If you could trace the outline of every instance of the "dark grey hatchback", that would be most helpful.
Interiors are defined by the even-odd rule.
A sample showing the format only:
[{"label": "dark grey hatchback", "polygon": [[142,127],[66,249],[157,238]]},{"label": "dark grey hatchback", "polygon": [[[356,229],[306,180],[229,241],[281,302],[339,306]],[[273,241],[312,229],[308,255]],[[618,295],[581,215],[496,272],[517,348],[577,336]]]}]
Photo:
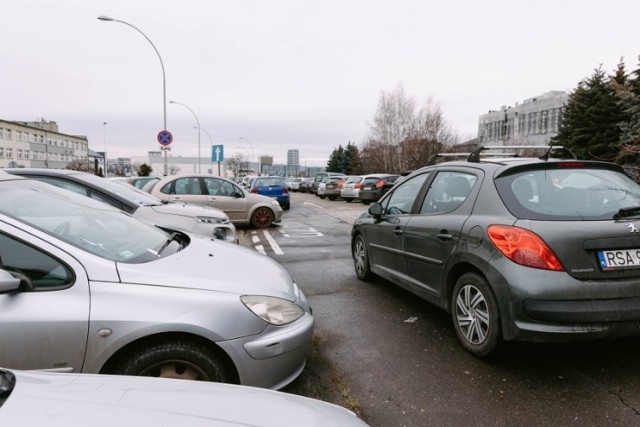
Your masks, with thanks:
[{"label": "dark grey hatchback", "polygon": [[[367,281],[375,273],[451,313],[456,334],[466,350],[478,357],[493,355],[503,341],[562,341],[612,338],[640,334],[640,186],[626,175],[621,167],[610,163],[551,157],[552,147],[545,147],[545,154],[539,158],[482,156],[497,147],[480,147],[464,161],[450,161],[425,167],[413,173],[355,220],[352,232],[352,251],[357,277]],[[523,147],[499,147],[503,152],[518,153]]]}]

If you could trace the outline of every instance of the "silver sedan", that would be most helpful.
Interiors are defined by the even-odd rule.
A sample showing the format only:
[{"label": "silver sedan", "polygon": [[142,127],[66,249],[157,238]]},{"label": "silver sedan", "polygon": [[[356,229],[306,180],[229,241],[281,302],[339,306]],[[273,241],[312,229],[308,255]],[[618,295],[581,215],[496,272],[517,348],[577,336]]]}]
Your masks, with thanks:
[{"label": "silver sedan", "polygon": [[0,306],[0,366],[19,369],[39,369],[72,372],[155,376],[225,382],[279,389],[297,377],[304,367],[313,334],[314,320],[305,296],[284,269],[274,261],[246,248],[175,230],[165,231],[100,202],[44,183],[0,172]]}]

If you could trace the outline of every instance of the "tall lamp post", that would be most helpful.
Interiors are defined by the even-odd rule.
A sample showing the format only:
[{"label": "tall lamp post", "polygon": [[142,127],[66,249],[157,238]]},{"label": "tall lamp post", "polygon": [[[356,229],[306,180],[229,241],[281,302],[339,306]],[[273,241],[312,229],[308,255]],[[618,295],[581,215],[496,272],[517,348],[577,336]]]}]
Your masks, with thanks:
[{"label": "tall lamp post", "polygon": [[[208,137],[210,142],[210,146],[213,151],[213,140],[210,134],[204,128],[200,128]],[[211,171],[213,171],[213,155],[212,151],[210,156],[211,158]],[[196,128],[195,126],[194,128]]]},{"label": "tall lamp post", "polygon": [[[163,130],[166,131],[167,129],[166,98],[166,77],[164,65],[162,59],[158,50],[151,40],[148,37],[145,33],[135,26],[127,22],[119,20],[114,19],[104,15],[100,15],[97,19],[107,22],[118,22],[126,25],[134,29],[140,33],[151,45],[156,53],[159,59],[162,70],[163,99]],[[168,147],[163,147],[164,155],[164,173],[165,177],[168,173],[167,156],[167,151]]]},{"label": "tall lamp post", "polygon": [[192,113],[196,120],[198,131],[198,172],[200,175],[201,171],[201,141],[200,123],[198,118],[194,111],[189,107],[185,104],[180,102],[174,101],[169,101],[170,104],[176,104],[184,106],[186,108]]},{"label": "tall lamp post", "polygon": [[104,174],[107,179],[108,177],[107,161],[106,136],[106,128],[107,122],[103,122],[103,132],[104,152]]},{"label": "tall lamp post", "polygon": [[[254,160],[254,148],[252,142],[248,139],[243,137],[239,137],[240,140],[244,140],[248,142],[250,145],[252,149],[252,153],[251,162],[252,164]],[[258,171],[258,173],[259,175],[261,171]]]}]

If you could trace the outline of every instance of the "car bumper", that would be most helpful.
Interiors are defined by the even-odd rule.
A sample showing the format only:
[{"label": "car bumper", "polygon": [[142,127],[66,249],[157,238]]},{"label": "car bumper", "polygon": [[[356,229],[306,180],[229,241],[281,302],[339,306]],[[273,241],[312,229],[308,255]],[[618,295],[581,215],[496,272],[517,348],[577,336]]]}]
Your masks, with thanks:
[{"label": "car bumper", "polygon": [[491,264],[498,270],[507,273],[488,278],[493,285],[500,308],[504,337],[508,340],[539,341],[572,341],[619,337],[633,335],[640,335],[640,280],[583,281],[575,279],[565,272],[555,272],[522,267],[504,259]]},{"label": "car bumper", "polygon": [[240,384],[245,385],[278,390],[284,387],[297,378],[305,367],[307,357],[311,349],[314,326],[314,319],[310,313],[306,313],[302,318],[292,324],[278,327],[270,325],[263,333],[257,335],[219,343],[220,347],[229,354],[237,367]]}]

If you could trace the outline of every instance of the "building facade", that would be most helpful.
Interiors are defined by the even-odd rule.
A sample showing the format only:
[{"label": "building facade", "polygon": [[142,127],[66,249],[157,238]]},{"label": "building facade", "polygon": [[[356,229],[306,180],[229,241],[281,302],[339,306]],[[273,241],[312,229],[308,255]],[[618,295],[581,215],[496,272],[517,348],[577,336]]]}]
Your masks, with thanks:
[{"label": "building facade", "polygon": [[286,176],[295,176],[293,177],[299,176],[300,172],[299,155],[299,150],[295,149],[291,149],[287,151],[287,165]]},{"label": "building facade", "polygon": [[520,104],[516,103],[514,107],[504,106],[497,110],[491,110],[487,113],[480,116],[477,142],[482,145],[548,145],[552,137],[556,136],[562,119],[562,109],[568,99],[568,93],[563,91],[550,91],[539,96],[527,99]]},{"label": "building facade", "polygon": [[36,122],[19,122],[0,120],[0,168],[18,167],[64,168],[73,161],[93,163],[94,159],[89,157],[88,141],[86,136],[69,135],[59,132],[57,123],[52,121],[43,120]]}]

